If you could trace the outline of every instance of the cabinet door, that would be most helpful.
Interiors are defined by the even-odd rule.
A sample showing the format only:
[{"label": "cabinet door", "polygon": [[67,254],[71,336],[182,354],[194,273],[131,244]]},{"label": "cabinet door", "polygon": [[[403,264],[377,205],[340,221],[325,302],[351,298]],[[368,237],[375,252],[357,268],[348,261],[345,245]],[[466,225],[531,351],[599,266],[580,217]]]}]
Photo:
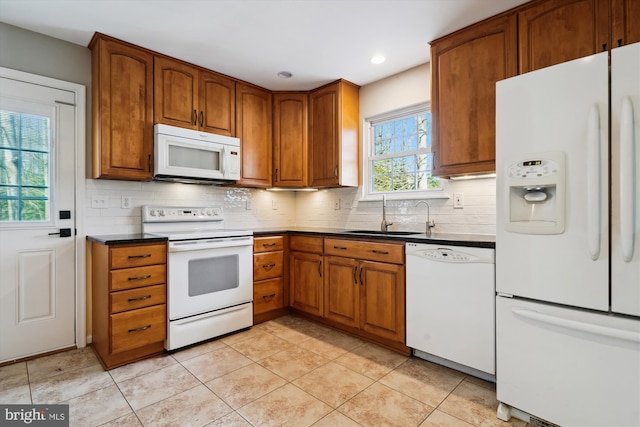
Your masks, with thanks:
[{"label": "cabinet door", "polygon": [[319,316],[323,316],[323,259],[322,255],[297,252],[292,252],[290,256],[290,282],[291,290],[290,295],[292,307],[311,314]]},{"label": "cabinet door", "polygon": [[308,105],[308,95],[304,93],[275,93],[274,98],[274,137],[273,141],[274,157],[274,186],[289,187],[306,187],[308,180],[308,146],[307,141],[308,123],[307,119]]},{"label": "cabinet door", "polygon": [[153,175],[153,56],[146,51],[110,40],[98,39],[92,46],[93,134],[93,177],[135,180],[150,180]]},{"label": "cabinet door", "polygon": [[235,81],[229,78],[214,73],[200,72],[199,90],[200,88],[199,99],[198,126],[202,131],[230,136],[235,136]]},{"label": "cabinet door", "polygon": [[236,87],[236,136],[241,140],[241,179],[237,181],[238,185],[257,187],[270,187],[272,182],[272,97],[271,92],[237,82]]},{"label": "cabinet door", "polygon": [[519,73],[524,73],[590,55],[605,50],[609,40],[609,0],[548,0],[537,4],[518,13],[519,55],[520,60]]},{"label": "cabinet door", "polygon": [[612,47],[618,47],[624,45],[640,42],[640,1],[636,0],[612,0]]},{"label": "cabinet door", "polygon": [[339,132],[338,128],[340,95],[338,82],[311,92],[310,97],[310,115],[311,173],[311,186],[337,186],[339,182]]},{"label": "cabinet door", "polygon": [[328,256],[324,258],[325,287],[324,304],[324,317],[348,326],[359,328],[360,320],[360,300],[359,261],[354,259]]},{"label": "cabinet door", "polygon": [[154,57],[154,113],[155,123],[158,123],[193,129],[198,129],[198,70],[180,62],[163,57]]},{"label": "cabinet door", "polygon": [[400,342],[405,342],[405,287],[404,266],[375,262],[361,261],[362,284],[360,324],[362,329],[378,336]]},{"label": "cabinet door", "polygon": [[432,103],[434,167],[433,175],[438,176],[447,176],[471,173],[491,172],[495,171],[495,82],[515,75],[517,67],[516,52],[516,16],[506,15],[489,20],[432,43]]}]

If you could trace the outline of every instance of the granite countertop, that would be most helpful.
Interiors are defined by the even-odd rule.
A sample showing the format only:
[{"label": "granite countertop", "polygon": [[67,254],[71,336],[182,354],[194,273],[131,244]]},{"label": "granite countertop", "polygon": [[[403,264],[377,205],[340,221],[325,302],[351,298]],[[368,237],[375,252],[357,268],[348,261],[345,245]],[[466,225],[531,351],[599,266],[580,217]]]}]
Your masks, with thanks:
[{"label": "granite countertop", "polygon": [[86,239],[102,244],[110,245],[117,244],[128,244],[143,243],[164,242],[168,241],[166,237],[161,237],[154,235],[142,233],[131,233],[129,234],[98,235],[88,235]]},{"label": "granite countertop", "polygon": [[[441,233],[434,233],[429,237],[425,233],[403,232],[399,234],[389,233],[385,234],[375,230],[359,230],[355,232],[338,228],[306,227],[277,227],[273,228],[258,228],[253,230],[255,236],[274,234],[294,233],[329,236],[342,238],[377,239],[392,240],[400,242],[406,242],[443,245],[495,248],[495,235],[473,234]],[[103,244],[126,244],[160,242],[167,241],[167,238],[143,233],[133,233],[129,234],[99,235],[88,235],[87,239]]]},{"label": "granite countertop", "polygon": [[392,232],[384,234],[374,230],[370,232],[367,230],[357,230],[357,232],[337,228],[293,227],[283,227],[281,228],[263,228],[253,229],[254,235],[258,236],[268,234],[277,234],[291,232],[296,233],[309,234],[328,235],[341,238],[348,237],[372,239],[376,239],[395,240],[401,242],[406,242],[443,245],[495,248],[495,235],[481,234],[436,233],[432,233],[429,237],[425,233],[403,232],[399,235]]}]

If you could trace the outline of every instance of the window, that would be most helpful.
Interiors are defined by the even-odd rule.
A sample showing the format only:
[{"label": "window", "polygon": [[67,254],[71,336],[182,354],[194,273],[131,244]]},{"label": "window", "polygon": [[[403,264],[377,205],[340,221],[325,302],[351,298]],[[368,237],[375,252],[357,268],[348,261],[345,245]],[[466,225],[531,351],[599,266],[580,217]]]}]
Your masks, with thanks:
[{"label": "window", "polygon": [[0,221],[9,222],[32,221],[50,221],[50,144],[51,126],[49,117],[11,111],[2,108],[0,112]]},{"label": "window", "polygon": [[427,104],[421,105],[378,116],[368,120],[369,130],[367,157],[365,193],[369,195],[387,193],[413,193],[441,189],[440,179],[431,176],[433,165],[433,154],[431,150],[431,113]]}]

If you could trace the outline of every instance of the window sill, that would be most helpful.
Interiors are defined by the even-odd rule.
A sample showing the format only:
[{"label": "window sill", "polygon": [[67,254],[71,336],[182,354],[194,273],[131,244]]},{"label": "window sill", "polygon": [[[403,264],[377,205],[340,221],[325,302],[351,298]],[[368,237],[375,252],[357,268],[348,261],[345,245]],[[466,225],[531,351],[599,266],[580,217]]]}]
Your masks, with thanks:
[{"label": "window sill", "polygon": [[[386,199],[387,201],[404,200],[427,200],[431,199],[435,200],[438,199],[443,200],[450,199],[451,195],[443,190],[431,190],[433,191],[428,191],[416,193],[385,193]],[[369,194],[365,195],[361,193],[356,201],[359,202],[376,202],[382,200],[382,193],[378,194]]]}]

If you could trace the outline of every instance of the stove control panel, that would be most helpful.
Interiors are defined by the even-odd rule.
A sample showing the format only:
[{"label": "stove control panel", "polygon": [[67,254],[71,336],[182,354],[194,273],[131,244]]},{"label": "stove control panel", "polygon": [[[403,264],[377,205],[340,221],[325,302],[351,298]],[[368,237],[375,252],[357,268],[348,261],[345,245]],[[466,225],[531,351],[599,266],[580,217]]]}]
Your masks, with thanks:
[{"label": "stove control panel", "polygon": [[142,206],[142,216],[143,222],[187,222],[210,221],[223,221],[223,212],[222,207],[170,207],[148,206]]}]

